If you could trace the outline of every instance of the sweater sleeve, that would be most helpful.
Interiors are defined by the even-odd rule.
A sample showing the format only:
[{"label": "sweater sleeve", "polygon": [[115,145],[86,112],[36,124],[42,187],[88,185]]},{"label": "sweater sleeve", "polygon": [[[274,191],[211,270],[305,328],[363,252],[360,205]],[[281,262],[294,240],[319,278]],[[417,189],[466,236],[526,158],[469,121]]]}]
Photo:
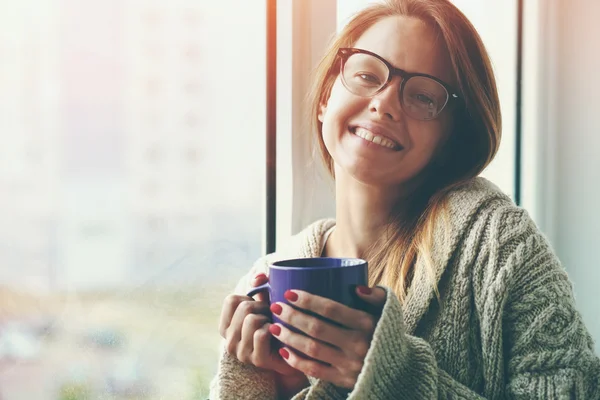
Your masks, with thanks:
[{"label": "sweater sleeve", "polygon": [[[505,357],[503,362],[489,363],[501,369],[500,387],[484,389],[486,393],[495,393],[489,398],[534,399],[600,399],[600,361],[594,352],[592,340],[575,308],[572,289],[566,274],[541,235],[532,235],[508,257],[498,276],[498,281],[505,279],[510,281],[508,290],[496,290],[493,284],[487,288],[487,302],[501,306],[494,318],[501,318],[502,351],[496,357]],[[484,399],[485,393],[476,393],[456,380],[438,366],[432,348],[425,340],[405,333],[401,306],[395,295],[387,288],[387,299],[362,370],[353,391],[344,390],[320,380],[296,396],[293,400],[386,399]]]},{"label": "sweater sleeve", "polygon": [[337,400],[341,399],[358,400],[374,399],[372,400],[415,399],[450,398],[479,399],[483,398],[456,381],[438,367],[434,354],[429,344],[421,338],[405,334],[401,304],[391,289],[383,287],[387,293],[387,299],[373,336],[369,352],[365,358],[364,366],[352,391],[339,388],[327,382],[319,380],[295,396],[292,400]]},{"label": "sweater sleeve", "polygon": [[532,234],[513,254],[514,264],[519,268],[511,274],[514,276],[504,313],[504,333],[507,358],[507,394],[512,398],[525,399],[600,399],[600,359],[595,355],[593,341],[583,322],[580,314],[576,309],[572,286],[566,273],[544,237],[540,234]]}]

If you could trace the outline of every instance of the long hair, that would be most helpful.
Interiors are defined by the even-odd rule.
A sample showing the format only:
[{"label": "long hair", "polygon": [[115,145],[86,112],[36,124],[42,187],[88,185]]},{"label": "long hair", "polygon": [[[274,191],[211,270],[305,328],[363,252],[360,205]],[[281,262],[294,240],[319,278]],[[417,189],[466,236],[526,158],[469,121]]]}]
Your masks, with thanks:
[{"label": "long hair", "polygon": [[439,156],[440,161],[434,159],[421,174],[423,184],[407,199],[403,199],[402,206],[394,207],[385,230],[386,234],[368,250],[369,270],[369,283],[386,285],[392,288],[399,298],[404,301],[407,287],[414,272],[417,258],[423,260],[432,284],[434,268],[432,256],[433,235],[439,221],[448,229],[447,208],[447,195],[449,191],[480,174],[497,153],[501,136],[501,112],[495,79],[489,56],[479,35],[465,16],[449,0],[388,0],[380,4],[374,4],[355,15],[332,42],[314,73],[312,86],[308,99],[309,118],[321,156],[329,172],[334,177],[334,162],[325,145],[322,134],[322,124],[318,118],[320,104],[326,104],[339,71],[338,48],[351,47],[366,30],[381,19],[390,16],[403,16],[417,18],[435,30],[448,52],[460,98],[460,105],[452,110],[454,121],[447,144]]}]

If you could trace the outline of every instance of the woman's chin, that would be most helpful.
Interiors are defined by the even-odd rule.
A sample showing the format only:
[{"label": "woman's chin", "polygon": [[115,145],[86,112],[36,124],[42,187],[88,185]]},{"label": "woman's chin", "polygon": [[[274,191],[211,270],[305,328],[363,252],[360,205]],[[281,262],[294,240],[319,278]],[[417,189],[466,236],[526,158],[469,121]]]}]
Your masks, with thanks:
[{"label": "woman's chin", "polygon": [[339,179],[339,173],[343,174],[346,178],[346,181],[350,180],[355,181],[364,185],[373,186],[388,186],[397,184],[387,176],[381,173],[381,171],[375,170],[371,167],[363,165],[359,163],[354,164],[348,164],[336,171],[336,179]]},{"label": "woman's chin", "polygon": [[368,186],[381,186],[396,187],[404,185],[411,180],[412,174],[407,174],[407,169],[397,168],[393,171],[389,170],[389,163],[378,162],[382,160],[373,160],[363,157],[358,157],[352,154],[346,153],[344,157],[338,161],[335,161],[335,176],[336,181],[342,180],[347,181],[352,180]]}]

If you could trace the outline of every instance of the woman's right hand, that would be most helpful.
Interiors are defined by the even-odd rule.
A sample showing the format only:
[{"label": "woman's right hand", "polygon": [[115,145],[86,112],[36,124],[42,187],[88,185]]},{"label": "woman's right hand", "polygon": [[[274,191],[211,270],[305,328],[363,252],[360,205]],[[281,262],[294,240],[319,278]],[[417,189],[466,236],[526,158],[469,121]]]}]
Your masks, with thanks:
[{"label": "woman's right hand", "polygon": [[[270,316],[269,304],[265,293],[257,293],[255,302],[251,297],[236,295],[229,295],[225,300],[220,318],[219,329],[220,334],[226,341],[226,351],[243,363],[250,364],[260,368],[271,370],[287,377],[298,377],[304,374],[288,365],[271,345],[272,334],[269,332]],[[251,284],[255,287],[266,283],[268,279],[265,274],[258,274]]]}]

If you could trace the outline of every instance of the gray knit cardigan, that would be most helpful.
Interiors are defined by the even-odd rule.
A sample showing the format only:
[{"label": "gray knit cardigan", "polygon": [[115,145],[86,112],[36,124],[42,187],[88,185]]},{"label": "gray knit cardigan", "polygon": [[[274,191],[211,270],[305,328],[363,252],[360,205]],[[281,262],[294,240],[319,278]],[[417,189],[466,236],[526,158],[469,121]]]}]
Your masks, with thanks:
[{"label": "gray knit cardigan", "polygon": [[[524,210],[515,206],[498,188],[483,178],[477,178],[449,194],[449,205],[451,230],[448,236],[441,227],[435,230],[433,259],[441,303],[437,299],[426,275],[422,260],[417,260],[415,275],[403,305],[387,287],[388,295],[361,372],[353,391],[339,388],[327,382],[309,377],[310,385],[297,394],[293,399],[456,399],[600,399],[600,360],[594,353],[592,339],[576,309],[571,283],[547,241]],[[273,373],[240,362],[222,350],[217,374],[211,383],[210,400],[278,399]],[[261,258],[240,282],[235,292],[244,293],[249,287],[249,280],[258,272],[268,273],[268,264],[277,259],[320,256],[323,234],[336,223],[332,220],[320,220],[293,237],[285,250]]]}]

